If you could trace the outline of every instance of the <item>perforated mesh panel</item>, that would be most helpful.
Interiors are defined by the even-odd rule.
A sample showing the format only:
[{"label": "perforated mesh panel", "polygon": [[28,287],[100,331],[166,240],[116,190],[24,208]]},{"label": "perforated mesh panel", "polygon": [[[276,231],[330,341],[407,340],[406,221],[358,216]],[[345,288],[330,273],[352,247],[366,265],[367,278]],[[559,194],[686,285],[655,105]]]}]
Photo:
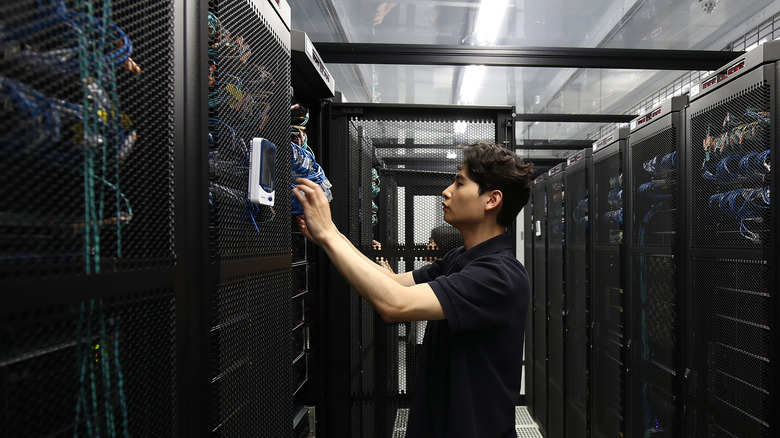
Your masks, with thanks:
[{"label": "perforated mesh panel", "polygon": [[123,436],[172,436],[176,434],[174,301],[172,290],[155,290],[103,300],[88,301],[53,307],[43,307],[30,312],[17,312],[6,315],[0,321],[0,372],[3,382],[2,390],[3,408],[0,412],[0,428],[5,436],[107,436],[112,433]]},{"label": "perforated mesh panel", "polygon": [[[691,345],[693,349],[692,360],[693,390],[696,398],[711,406],[717,417],[727,416],[740,422],[746,430],[752,431],[759,436],[769,436],[770,372],[770,295],[768,291],[770,271],[765,261],[722,261],[707,259],[694,259],[691,264],[692,282],[692,307],[698,310],[693,313]],[[707,430],[723,427],[722,421],[709,421],[699,425]]]},{"label": "perforated mesh panel", "polygon": [[631,192],[634,210],[631,214],[634,220],[632,244],[638,247],[672,247],[675,241],[676,223],[675,217],[677,198],[676,175],[676,127],[669,127],[645,139],[630,144],[632,154],[631,171]]},{"label": "perforated mesh panel", "polygon": [[292,356],[291,351],[292,338],[291,309],[290,305],[291,289],[289,270],[278,270],[266,274],[232,279],[223,282],[212,298],[211,356],[212,360],[212,427],[216,436],[256,436],[261,431],[264,436],[286,436],[290,434],[292,414],[292,387],[297,376],[291,375]]},{"label": "perforated mesh panel", "polygon": [[[209,4],[209,67],[210,193],[212,258],[219,256],[223,260],[251,258],[266,254],[290,251],[289,221],[291,193],[289,188],[291,155],[289,132],[290,110],[290,53],[279,41],[264,18],[245,0],[211,0]],[[247,198],[249,169],[249,149],[252,138],[263,137],[276,145],[275,186],[274,208],[250,203]]]},{"label": "perforated mesh panel", "polygon": [[769,243],[770,215],[769,210],[769,190],[771,117],[768,111],[771,91],[768,84],[761,83],[721,100],[715,105],[696,111],[691,117],[692,160],[691,165],[691,246],[702,248],[766,248]]},{"label": "perforated mesh panel", "polygon": [[633,272],[633,289],[635,293],[632,318],[634,328],[635,338],[639,343],[637,347],[637,359],[643,362],[650,362],[660,366],[668,371],[674,371],[677,342],[675,335],[675,330],[677,323],[677,316],[675,290],[674,282],[669,280],[675,276],[675,264],[673,258],[668,256],[646,255],[632,256],[632,263],[636,268]]},{"label": "perforated mesh panel", "polygon": [[668,436],[674,433],[673,425],[675,421],[675,396],[667,389],[671,387],[671,379],[659,383],[642,372],[636,371],[632,380],[633,384],[631,389],[632,407],[636,414],[636,420],[632,426],[632,430],[628,431],[628,436],[652,437],[659,436]]},{"label": "perforated mesh panel", "polygon": [[583,166],[576,168],[568,167],[564,176],[566,191],[565,225],[566,255],[565,271],[566,335],[566,379],[567,409],[566,413],[567,433],[570,437],[584,437],[587,431],[586,415],[588,395],[588,377],[587,354],[589,341],[586,332],[588,320],[587,310],[588,278],[587,260],[588,220],[588,166]]},{"label": "perforated mesh panel", "polygon": [[173,100],[172,1],[159,0],[126,0],[97,2],[91,13],[83,2],[48,2],[13,0],[0,4],[0,25],[3,29],[0,47],[5,55],[0,60],[0,184],[3,188],[0,204],[0,277],[31,278],[166,266],[174,264],[173,220],[172,141]]},{"label": "perforated mesh panel", "polygon": [[[548,383],[547,354],[548,356],[547,339],[548,300],[546,280],[547,258],[547,207],[546,182],[537,182],[534,186],[531,195],[533,199],[535,231],[532,238],[534,239],[533,289],[534,309],[534,369],[533,373],[534,383],[534,400],[533,413],[541,429],[545,429],[547,423]],[[541,233],[536,231],[541,229]]]},{"label": "perforated mesh panel", "polygon": [[565,421],[564,414],[565,410],[564,389],[564,351],[566,342],[564,328],[564,316],[565,306],[563,290],[564,286],[564,256],[563,252],[564,228],[564,200],[565,192],[562,174],[558,174],[550,178],[548,184],[547,199],[548,207],[547,226],[548,230],[547,253],[547,286],[549,307],[547,348],[548,366],[548,424],[547,433],[553,436],[562,436]]},{"label": "perforated mesh panel", "polygon": [[594,162],[594,180],[589,203],[593,202],[593,217],[588,219],[593,231],[593,252],[591,269],[592,349],[590,365],[591,371],[591,423],[592,435],[598,437],[618,437],[623,431],[626,384],[623,372],[625,361],[623,353],[625,326],[624,321],[625,297],[621,280],[623,264],[620,254],[620,247],[623,240],[623,199],[622,164],[620,152],[616,152],[611,155]]},{"label": "perforated mesh panel", "polygon": [[[462,153],[456,146],[481,141],[495,142],[495,124],[481,121],[467,121],[465,133],[455,135],[452,121],[422,120],[405,120],[355,117],[348,120],[348,187],[349,217],[348,237],[365,253],[373,257],[385,259],[395,272],[408,272],[444,255],[449,249],[462,245],[457,230],[442,231],[436,248],[428,244],[434,228],[444,225],[441,193],[453,180],[458,166],[462,161]],[[425,327],[425,322],[390,324],[384,323],[373,309],[352,290],[350,305],[350,349],[352,406],[351,411],[352,437],[391,437],[399,410],[409,406],[408,394],[412,391]],[[380,185],[375,197],[372,191],[371,168],[378,169]],[[375,250],[371,241],[381,243],[381,250]],[[372,224],[372,210],[376,211],[377,222]]]}]

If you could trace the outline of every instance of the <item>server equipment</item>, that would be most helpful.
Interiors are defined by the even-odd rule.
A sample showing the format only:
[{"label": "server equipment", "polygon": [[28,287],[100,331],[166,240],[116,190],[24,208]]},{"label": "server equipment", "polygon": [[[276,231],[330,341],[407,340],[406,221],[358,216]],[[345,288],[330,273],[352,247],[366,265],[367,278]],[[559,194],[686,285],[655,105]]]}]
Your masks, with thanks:
[{"label": "server equipment", "polygon": [[688,110],[690,158],[685,186],[691,202],[687,203],[689,258],[683,262],[690,274],[687,284],[690,322],[686,363],[689,413],[686,436],[746,436],[767,437],[777,435],[777,388],[776,367],[778,342],[775,331],[778,313],[776,256],[778,249],[777,226],[777,203],[770,198],[777,193],[777,178],[771,162],[778,136],[775,120],[778,109],[778,83],[780,44],[774,42],[764,44],[723,67],[692,91],[692,102]]},{"label": "server equipment", "polygon": [[588,231],[590,216],[589,181],[592,171],[591,149],[589,148],[577,153],[568,159],[563,178],[565,192],[564,217],[565,232],[564,267],[564,288],[565,384],[565,437],[585,437],[588,431],[587,426],[588,392],[589,372],[587,360],[589,353],[588,319],[589,271],[588,255],[590,250],[590,237]]},{"label": "server equipment", "polygon": [[[292,289],[293,333],[293,438],[302,438],[318,434],[327,435],[328,420],[326,416],[316,414],[326,396],[323,391],[322,376],[325,361],[332,360],[323,346],[322,340],[326,315],[323,311],[326,290],[321,289],[320,255],[318,249],[299,231],[296,221],[291,221],[293,285]],[[335,82],[306,33],[292,29],[291,34],[291,67],[290,144],[292,151],[290,181],[280,183],[286,188],[296,183],[298,177],[307,178],[319,184],[326,193],[330,192],[330,184],[325,171],[316,160],[324,155],[323,110],[325,99],[333,98]],[[291,204],[291,215],[302,214],[302,205],[294,198]],[[300,281],[296,281],[295,271],[302,273]]]},{"label": "server equipment", "polygon": [[591,248],[588,258],[590,287],[588,309],[590,333],[590,356],[588,362],[590,385],[588,414],[591,437],[612,437],[625,435],[626,375],[626,352],[627,344],[625,311],[626,307],[624,269],[624,167],[629,128],[621,128],[593,144],[592,163],[593,171],[589,176],[589,206],[592,212],[588,220]]},{"label": "server equipment", "polygon": [[[534,321],[535,313],[534,306],[535,302],[532,287],[527,315],[525,330],[524,375],[524,388],[525,402],[530,415],[534,416],[534,370],[535,366],[534,357]],[[529,283],[533,286],[534,278],[534,262],[533,258],[534,254],[533,244],[534,244],[533,198],[532,195],[523,210],[524,230],[524,265],[529,277]]]},{"label": "server equipment", "polygon": [[177,337],[182,291],[173,283],[181,260],[182,241],[174,238],[183,219],[175,208],[179,199],[173,170],[179,166],[174,139],[174,12],[174,1],[110,1],[80,2],[15,0],[0,3],[0,101],[0,183],[0,373],[3,377],[0,434],[7,436],[174,435],[179,429],[177,386],[181,383],[177,362],[182,356]]},{"label": "server equipment", "polygon": [[548,352],[547,341],[548,307],[547,284],[547,225],[548,201],[547,197],[548,175],[544,174],[535,179],[531,195],[534,208],[533,259],[533,281],[532,286],[534,326],[533,330],[534,354],[533,388],[534,395],[532,411],[540,430],[543,434],[547,427],[548,401]]},{"label": "server equipment", "polygon": [[630,387],[627,431],[630,436],[679,433],[679,422],[682,417],[676,410],[683,408],[679,398],[681,355],[678,340],[682,338],[684,318],[681,281],[685,272],[678,268],[684,250],[678,235],[684,232],[682,208],[684,197],[680,190],[684,169],[676,163],[685,163],[685,112],[688,96],[677,96],[652,109],[649,113],[632,121],[627,153],[629,194],[626,200],[626,236],[628,240],[627,281],[629,296],[629,337],[632,346],[629,353]]},{"label": "server equipment", "polygon": [[565,354],[566,342],[564,328],[566,306],[564,292],[564,245],[564,228],[566,227],[564,213],[564,174],[567,164],[563,162],[548,170],[547,189],[547,303],[548,307],[547,318],[548,397],[547,415],[547,431],[550,436],[565,436],[566,404],[564,397],[565,383]]},{"label": "server equipment", "polygon": [[[328,149],[326,164],[334,189],[343,195],[333,200],[334,222],[361,251],[398,272],[408,272],[443,254],[449,239],[437,243],[439,250],[428,247],[432,229],[444,223],[440,203],[443,189],[452,183],[463,156],[458,146],[483,141],[505,144],[513,151],[512,107],[419,106],[333,103],[327,107],[330,119],[329,144],[340,146]],[[331,433],[335,436],[374,437],[389,437],[404,430],[425,327],[424,323],[387,324],[355,291],[330,297],[327,304],[332,327],[328,328],[328,345],[335,360],[326,383],[334,408]],[[350,289],[335,271],[329,274],[328,289],[345,291]]]}]

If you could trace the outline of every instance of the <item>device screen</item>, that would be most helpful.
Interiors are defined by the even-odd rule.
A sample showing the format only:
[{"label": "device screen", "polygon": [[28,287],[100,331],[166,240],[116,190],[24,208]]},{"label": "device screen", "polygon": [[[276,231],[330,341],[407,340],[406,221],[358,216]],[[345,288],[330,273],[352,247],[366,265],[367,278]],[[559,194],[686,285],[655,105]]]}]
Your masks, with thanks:
[{"label": "device screen", "polygon": [[274,186],[275,162],[276,149],[272,147],[262,147],[262,167],[260,175],[260,185],[268,189],[273,190]]}]

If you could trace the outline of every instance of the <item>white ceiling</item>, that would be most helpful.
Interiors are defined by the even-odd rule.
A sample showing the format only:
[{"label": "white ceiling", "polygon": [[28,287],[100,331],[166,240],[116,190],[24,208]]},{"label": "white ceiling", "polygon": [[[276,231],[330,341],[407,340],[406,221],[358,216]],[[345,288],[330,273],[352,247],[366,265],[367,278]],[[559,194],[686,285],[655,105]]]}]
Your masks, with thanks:
[{"label": "white ceiling", "polygon": [[[503,14],[493,13],[493,26],[497,26],[498,36],[491,44],[521,47],[565,47],[659,49],[720,50],[780,10],[780,0],[718,0],[712,13],[705,13],[697,0],[509,0]],[[381,43],[441,45],[485,44],[474,31],[481,1],[423,1],[409,0],[390,3],[352,0],[290,0],[293,28],[304,30],[313,42]],[[465,102],[477,105],[514,105],[519,113],[626,114],[631,107],[684,73],[679,71],[487,67],[482,81],[469,90],[474,96]],[[464,90],[459,89],[467,67],[396,65],[367,65],[328,64],[336,80],[336,87],[350,102],[371,102],[429,104],[464,104]],[[583,123],[523,123],[517,128],[518,139],[586,139],[599,125]]]}]

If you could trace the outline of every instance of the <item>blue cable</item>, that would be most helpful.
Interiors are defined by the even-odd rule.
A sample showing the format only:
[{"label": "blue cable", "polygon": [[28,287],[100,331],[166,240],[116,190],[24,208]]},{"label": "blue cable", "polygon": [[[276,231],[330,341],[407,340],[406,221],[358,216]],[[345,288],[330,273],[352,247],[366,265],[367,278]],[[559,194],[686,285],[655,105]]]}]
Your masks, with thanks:
[{"label": "blue cable", "polygon": [[[316,161],[314,155],[309,151],[300,147],[295,143],[291,142],[291,188],[295,188],[297,178],[306,178],[320,185],[328,200],[332,200],[331,184],[325,175],[324,171]],[[303,214],[303,207],[295,196],[291,196],[291,215],[299,215]]]},{"label": "blue cable", "polygon": [[647,171],[655,175],[660,175],[667,174],[676,170],[676,151],[663,155],[658,155],[653,158],[648,160],[643,163],[643,168]]},{"label": "blue cable", "polygon": [[650,199],[660,199],[669,198],[673,196],[672,192],[675,181],[672,179],[665,179],[661,180],[654,180],[640,185],[637,190],[637,194]]}]

